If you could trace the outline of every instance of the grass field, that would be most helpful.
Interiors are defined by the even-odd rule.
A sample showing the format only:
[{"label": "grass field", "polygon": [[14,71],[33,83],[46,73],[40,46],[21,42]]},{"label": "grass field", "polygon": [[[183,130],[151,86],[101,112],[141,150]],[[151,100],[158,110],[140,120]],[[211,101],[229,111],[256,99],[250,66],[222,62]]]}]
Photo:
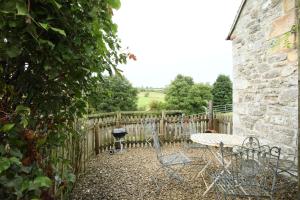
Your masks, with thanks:
[{"label": "grass field", "polygon": [[[141,110],[149,110],[149,106],[150,102],[154,100],[164,102],[165,94],[161,92],[139,92],[138,95],[138,109]],[[147,97],[146,93],[150,93],[149,94]]]}]

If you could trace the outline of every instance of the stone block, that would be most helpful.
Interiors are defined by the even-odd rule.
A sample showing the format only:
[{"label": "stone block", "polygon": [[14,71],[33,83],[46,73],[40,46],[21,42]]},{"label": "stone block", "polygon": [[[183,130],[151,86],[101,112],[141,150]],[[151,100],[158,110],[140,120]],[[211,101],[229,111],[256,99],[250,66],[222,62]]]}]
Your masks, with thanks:
[{"label": "stone block", "polygon": [[290,31],[294,24],[295,26],[296,22],[296,14],[294,10],[292,10],[285,15],[275,20],[272,24],[271,33],[270,31],[269,39],[276,37]]},{"label": "stone block", "polygon": [[260,64],[262,65],[258,65],[257,68],[259,73],[263,73],[268,71],[270,69],[270,65],[264,64]]},{"label": "stone block", "polygon": [[261,105],[256,103],[257,104],[253,104],[250,108],[249,106],[249,111],[248,111],[251,116],[262,116],[264,115],[266,111],[266,107],[265,105]]},{"label": "stone block", "polygon": [[288,56],[287,58],[287,53],[277,53],[279,54],[275,54],[269,57],[268,59],[268,63],[271,64],[276,63],[287,60]]},{"label": "stone block", "polygon": [[260,25],[254,25],[250,27],[249,28],[249,34],[253,34],[260,30]]},{"label": "stone block", "polygon": [[277,69],[275,70],[273,70],[268,72],[264,74],[263,78],[268,79],[272,79],[280,76],[281,70]]},{"label": "stone block", "polygon": [[287,13],[296,7],[295,3],[297,3],[295,1],[297,0],[284,0],[283,2],[284,8],[284,12]]},{"label": "stone block", "polygon": [[242,78],[236,78],[238,79],[234,80],[235,84],[234,83],[235,87],[234,89],[240,90],[245,89],[249,86],[248,81]]},{"label": "stone block", "polygon": [[272,116],[268,116],[267,119],[268,122],[274,125],[288,126],[292,123],[291,122],[290,118],[289,118],[285,116],[279,115],[270,115]]},{"label": "stone block", "polygon": [[298,96],[298,89],[296,88],[291,88],[293,89],[288,89],[281,92],[279,96],[279,103],[282,105],[293,105],[293,103],[297,102]]},{"label": "stone block", "polygon": [[297,49],[290,51],[287,56],[288,61],[290,62],[294,62],[298,60],[298,54]]},{"label": "stone block", "polygon": [[296,73],[297,69],[297,67],[295,66],[287,66],[283,68],[281,74],[283,77],[289,76],[295,73]]},{"label": "stone block", "polygon": [[266,95],[264,96],[264,100],[267,104],[271,105],[278,104],[278,95]]}]

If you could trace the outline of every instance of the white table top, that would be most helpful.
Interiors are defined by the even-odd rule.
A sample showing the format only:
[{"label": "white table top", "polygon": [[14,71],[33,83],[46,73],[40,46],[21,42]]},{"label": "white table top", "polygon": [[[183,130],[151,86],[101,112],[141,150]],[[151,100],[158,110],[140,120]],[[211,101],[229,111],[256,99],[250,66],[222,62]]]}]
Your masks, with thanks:
[{"label": "white table top", "polygon": [[191,138],[190,139],[194,142],[199,143],[204,145],[213,146],[219,147],[221,142],[223,142],[225,148],[226,147],[232,147],[236,145],[242,145],[243,142],[246,137],[242,136],[234,135],[223,134],[217,133],[194,133],[196,134],[191,134]]}]

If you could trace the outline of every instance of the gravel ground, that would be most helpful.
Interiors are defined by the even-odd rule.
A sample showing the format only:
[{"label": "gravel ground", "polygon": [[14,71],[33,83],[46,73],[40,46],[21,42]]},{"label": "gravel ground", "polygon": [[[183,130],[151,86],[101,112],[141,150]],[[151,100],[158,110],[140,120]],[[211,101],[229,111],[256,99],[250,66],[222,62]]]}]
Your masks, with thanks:
[{"label": "gravel ground", "polygon": [[[215,198],[214,191],[210,192],[203,198],[201,194],[205,191],[205,186],[201,177],[194,178],[198,173],[202,165],[191,165],[186,167],[182,170],[180,172],[185,179],[183,184],[178,182],[175,180],[170,180],[161,172],[154,177],[159,177],[161,183],[167,180],[167,183],[164,185],[159,193],[156,192],[156,186],[152,178],[159,166],[154,149],[148,147],[146,148],[138,148],[128,149],[122,154],[118,154],[110,155],[106,152],[100,154],[89,162],[86,173],[79,178],[71,195],[71,200],[87,200],[91,199],[116,200],[124,199],[133,200],[147,200],[162,199],[166,200],[193,199],[198,199],[209,200]],[[284,188],[278,191],[275,199],[295,199],[296,183],[288,188]],[[217,168],[217,164],[215,163],[207,170],[207,174],[203,176],[206,180],[210,180],[209,174],[212,174]],[[165,147],[164,152],[169,153],[173,152],[184,151],[181,147],[171,147]],[[185,152],[189,157],[202,155],[203,151],[198,149],[187,152]],[[207,153],[205,159],[208,159],[209,153]]]}]

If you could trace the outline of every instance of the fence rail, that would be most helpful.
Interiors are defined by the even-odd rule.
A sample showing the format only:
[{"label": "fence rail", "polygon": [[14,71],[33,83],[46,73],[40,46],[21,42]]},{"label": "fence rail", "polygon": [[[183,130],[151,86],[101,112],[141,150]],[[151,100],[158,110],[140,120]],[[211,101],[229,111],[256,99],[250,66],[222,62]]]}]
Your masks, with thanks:
[{"label": "fence rail", "polygon": [[[94,134],[94,148],[97,155],[100,151],[105,151],[114,148],[114,138],[111,133],[114,128],[124,127],[128,133],[125,137],[125,148],[148,146],[151,139],[151,134],[150,123],[155,123],[157,128],[158,133],[161,139],[165,143],[176,143],[184,141],[188,135],[186,134],[201,132],[205,132],[209,127],[209,120],[208,115],[198,114],[200,115],[183,116],[181,111],[170,111],[166,112],[123,112],[100,114],[94,115],[89,117],[89,135]],[[213,120],[214,128],[217,132],[221,133],[232,134],[232,121],[230,116],[217,115]]]}]

